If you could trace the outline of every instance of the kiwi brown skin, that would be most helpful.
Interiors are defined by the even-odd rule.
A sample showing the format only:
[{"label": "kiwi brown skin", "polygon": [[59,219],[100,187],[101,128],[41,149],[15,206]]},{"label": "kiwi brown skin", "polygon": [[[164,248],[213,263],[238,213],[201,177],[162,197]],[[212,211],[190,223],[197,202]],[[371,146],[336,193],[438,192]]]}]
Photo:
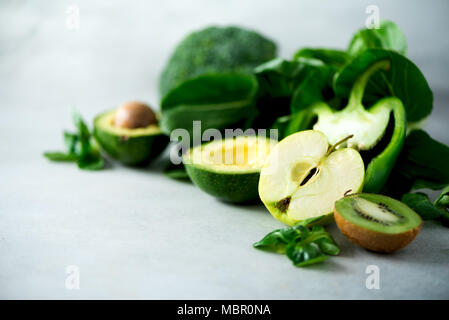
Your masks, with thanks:
[{"label": "kiwi brown skin", "polygon": [[372,251],[384,253],[392,253],[405,247],[412,241],[413,241],[421,229],[422,223],[415,228],[399,234],[388,234],[370,230],[359,226],[347,220],[339,214],[336,208],[334,208],[334,218],[341,233],[346,236],[349,240],[366,249]]}]

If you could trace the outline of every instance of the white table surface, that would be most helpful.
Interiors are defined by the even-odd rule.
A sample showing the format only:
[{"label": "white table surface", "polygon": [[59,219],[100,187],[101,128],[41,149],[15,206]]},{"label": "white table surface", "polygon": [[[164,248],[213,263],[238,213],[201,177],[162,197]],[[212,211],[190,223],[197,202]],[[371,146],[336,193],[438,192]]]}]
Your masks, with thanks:
[{"label": "white table surface", "polygon": [[[393,255],[372,254],[348,242],[333,225],[328,228],[341,247],[341,255],[322,264],[302,269],[293,267],[287,257],[254,250],[250,245],[280,225],[261,205],[237,206],[221,203],[190,184],[171,180],[161,174],[161,160],[144,169],[130,169],[114,163],[106,170],[98,172],[79,171],[74,165],[50,163],[42,155],[43,150],[62,149],[62,129],[72,129],[70,115],[72,108],[77,108],[90,121],[97,113],[131,99],[140,99],[157,105],[157,77],[172,47],[188,31],[211,22],[244,24],[261,30],[280,42],[282,55],[289,56],[300,46],[323,44],[344,46],[353,30],[364,23],[364,6],[350,1],[346,7],[335,7],[328,1],[322,11],[314,5],[287,1],[282,11],[274,1],[241,3],[232,1],[208,7],[204,1],[193,4],[169,1],[163,4],[140,2],[125,7],[117,2],[73,2],[80,7],[80,29],[71,31],[65,27],[67,3],[38,5],[31,2],[20,4],[2,1],[0,13],[0,94],[2,101],[0,110],[0,298],[51,298],[74,299],[84,298],[181,299],[330,299],[449,298],[449,229],[427,221],[417,239],[405,249]],[[436,138],[448,144],[449,96],[445,82],[449,73],[446,55],[447,38],[438,42],[427,36],[435,29],[448,26],[445,15],[446,3],[438,2],[431,8],[413,4],[405,9],[380,1],[387,17],[400,20],[411,35],[410,54],[417,59],[435,90],[435,111],[427,124],[427,130]],[[377,265],[380,271],[380,289],[367,290],[365,272],[368,265]],[[66,266],[76,265],[80,271],[80,290],[66,289]],[[411,13],[421,11],[428,19],[415,27]],[[303,31],[316,26],[315,37]],[[420,43],[434,45],[426,51]],[[323,29],[326,24],[333,25],[334,29]]]}]

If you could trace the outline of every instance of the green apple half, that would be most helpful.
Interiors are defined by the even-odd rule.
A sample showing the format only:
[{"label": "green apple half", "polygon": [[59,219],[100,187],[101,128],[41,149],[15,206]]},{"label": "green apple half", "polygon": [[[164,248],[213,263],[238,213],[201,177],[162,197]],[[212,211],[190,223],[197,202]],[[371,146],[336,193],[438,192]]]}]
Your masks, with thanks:
[{"label": "green apple half", "polygon": [[301,221],[315,217],[323,216],[322,224],[332,221],[332,214],[335,201],[341,198],[348,193],[355,193],[362,190],[364,178],[364,164],[359,152],[351,148],[344,148],[335,150],[335,146],[330,148],[326,135],[318,131],[308,130],[289,135],[277,144],[268,157],[261,171],[259,183],[259,195],[262,201],[269,211],[275,218],[288,225],[293,225]]}]

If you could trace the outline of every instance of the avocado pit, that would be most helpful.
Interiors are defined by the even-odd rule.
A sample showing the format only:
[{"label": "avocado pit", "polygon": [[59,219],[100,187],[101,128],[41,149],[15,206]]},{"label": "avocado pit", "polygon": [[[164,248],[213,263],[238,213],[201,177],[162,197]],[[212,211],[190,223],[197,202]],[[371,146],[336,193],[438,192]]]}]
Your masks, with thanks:
[{"label": "avocado pit", "polygon": [[156,116],[154,112],[149,106],[145,104],[140,102],[133,101],[125,103],[118,108],[115,113],[113,122],[114,126],[121,128],[135,129],[136,128],[143,128],[153,124],[156,124],[157,122]]}]

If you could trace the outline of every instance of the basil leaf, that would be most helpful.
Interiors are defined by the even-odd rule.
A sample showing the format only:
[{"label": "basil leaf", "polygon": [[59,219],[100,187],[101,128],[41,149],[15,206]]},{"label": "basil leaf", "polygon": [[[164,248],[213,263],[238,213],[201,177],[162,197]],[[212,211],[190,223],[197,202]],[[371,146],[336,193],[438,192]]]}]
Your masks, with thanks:
[{"label": "basil leaf", "polygon": [[322,252],[328,255],[338,255],[340,252],[340,250],[333,240],[333,239],[327,236],[323,236],[323,237],[318,239],[314,241]]},{"label": "basil leaf", "polygon": [[357,56],[365,50],[371,48],[378,48],[396,51],[400,54],[406,55],[407,51],[407,45],[405,36],[399,27],[393,21],[381,21],[379,29],[369,29],[367,28],[359,30],[353,37],[347,51],[350,56]]},{"label": "basil leaf", "polygon": [[77,146],[79,141],[78,136],[77,134],[70,133],[66,131],[64,131],[64,141],[66,148],[67,152],[70,154],[77,154]]},{"label": "basil leaf", "polygon": [[288,227],[276,230],[268,234],[261,240],[253,244],[255,248],[278,253],[285,253],[295,266],[300,267],[320,262],[328,258],[328,255],[338,255],[340,251],[337,245],[330,234],[325,231],[323,226],[316,224],[322,222],[323,217],[319,217],[311,218],[298,223],[292,227]]},{"label": "basil leaf", "polygon": [[86,124],[79,113],[75,111],[73,114],[73,121],[77,131],[76,133],[71,133],[64,130],[64,142],[67,151],[66,153],[60,152],[48,152],[44,153],[44,156],[51,161],[56,161],[77,162],[78,168],[86,170],[99,170],[103,168],[105,164],[97,145],[90,132]]},{"label": "basil leaf", "polygon": [[262,250],[280,253],[284,253],[286,248],[288,244],[294,242],[300,234],[296,229],[289,227],[278,229],[273,231],[268,234],[261,240],[253,244],[253,247]]},{"label": "basil leaf", "polygon": [[78,138],[82,143],[87,141],[89,140],[91,135],[89,130],[86,124],[79,113],[75,110],[73,113],[73,121],[75,126],[77,130],[77,134]]},{"label": "basil leaf", "polygon": [[321,262],[329,258],[329,256],[322,254],[313,244],[309,243],[304,244],[298,243],[290,243],[286,249],[286,254],[288,258],[292,261],[295,266],[301,267]]},{"label": "basil leaf", "polygon": [[406,110],[407,118],[407,122],[416,122],[426,117],[431,113],[433,104],[433,94],[424,76],[416,65],[411,61],[405,57],[395,52],[381,49],[367,49],[357,56],[338,73],[334,81],[334,89],[337,96],[342,97],[348,97],[353,85],[361,74],[368,68],[375,63],[385,60],[390,61],[390,66],[389,70],[379,70],[371,77],[367,85],[363,99],[363,104],[369,106],[376,102],[380,99],[389,96],[396,96],[401,100]]},{"label": "basil leaf", "polygon": [[104,166],[104,161],[101,157],[90,155],[89,155],[79,159],[77,163],[79,168],[81,169],[88,170],[101,170]]},{"label": "basil leaf", "polygon": [[61,152],[45,152],[44,155],[46,158],[52,161],[65,162],[72,162],[77,161],[77,156],[69,153],[69,154]]},{"label": "basil leaf", "polygon": [[437,208],[429,199],[427,195],[423,193],[409,193],[402,196],[401,201],[412,209],[421,216],[423,220],[434,220],[442,215],[442,211]]}]

